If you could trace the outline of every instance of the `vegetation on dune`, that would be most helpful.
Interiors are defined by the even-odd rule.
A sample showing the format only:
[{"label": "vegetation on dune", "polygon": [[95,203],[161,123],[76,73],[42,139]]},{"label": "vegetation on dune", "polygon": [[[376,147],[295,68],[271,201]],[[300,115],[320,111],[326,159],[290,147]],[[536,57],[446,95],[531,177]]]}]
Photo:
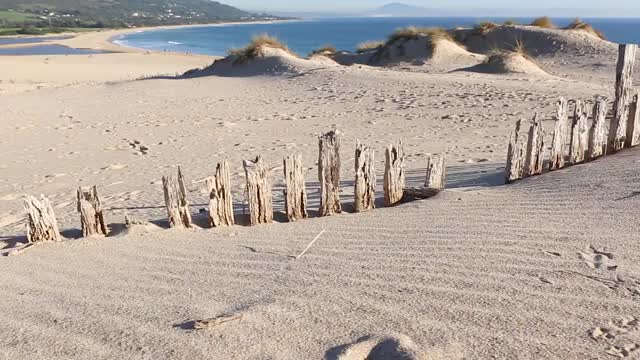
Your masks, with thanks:
[{"label": "vegetation on dune", "polygon": [[530,25],[539,27],[544,28],[556,28],[556,26],[548,16],[543,16],[545,17],[541,17],[534,19]]},{"label": "vegetation on dune", "polygon": [[314,50],[313,50],[310,56],[317,55],[331,55],[336,54],[337,50],[334,46],[330,45],[326,45],[322,47]]},{"label": "vegetation on dune", "polygon": [[485,21],[479,23],[474,26],[474,34],[480,35],[484,35],[490,31],[498,27],[499,27],[499,25],[493,22],[489,21]]},{"label": "vegetation on dune", "polygon": [[505,21],[504,20],[503,25],[508,26],[513,26],[518,24],[519,23],[515,20],[510,19]]},{"label": "vegetation on dune", "polygon": [[449,33],[446,29],[434,27],[430,28],[420,28],[412,26],[411,27],[403,28],[396,31],[388,38],[387,45],[400,40],[404,41],[417,39],[421,36],[428,36],[433,40],[440,39],[444,39],[453,41],[453,39]]},{"label": "vegetation on dune", "polygon": [[384,42],[380,41],[367,41],[362,43],[358,44],[356,51],[358,53],[362,53],[370,51],[377,50],[383,47],[384,46]]},{"label": "vegetation on dune", "polygon": [[601,39],[606,40],[606,38],[604,34],[599,30],[593,28],[590,24],[585,22],[578,18],[576,18],[573,22],[566,27],[566,29],[575,30],[581,30],[592,33],[593,34],[597,36]]},{"label": "vegetation on dune", "polygon": [[231,49],[228,54],[237,57],[234,63],[245,63],[253,59],[255,59],[263,55],[263,48],[267,47],[284,50],[286,52],[295,56],[295,54],[288,47],[275,37],[265,34],[261,34],[253,37],[251,42],[243,48],[237,49]]}]

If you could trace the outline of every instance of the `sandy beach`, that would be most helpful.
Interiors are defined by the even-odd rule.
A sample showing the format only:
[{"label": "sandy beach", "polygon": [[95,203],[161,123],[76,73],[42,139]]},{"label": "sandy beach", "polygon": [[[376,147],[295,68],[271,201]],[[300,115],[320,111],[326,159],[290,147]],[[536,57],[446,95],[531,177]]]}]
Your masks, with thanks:
[{"label": "sandy beach", "polygon": [[[630,149],[591,162],[505,185],[507,147],[517,119],[527,123],[538,113],[545,130],[545,147],[551,146],[558,97],[583,100],[591,106],[596,95],[613,100],[618,45],[581,31],[512,26],[498,28],[479,38],[460,32],[459,44],[445,39],[422,38],[368,54],[326,54],[302,60],[277,47],[262,48],[259,57],[248,61],[125,48],[110,42],[121,30],[88,33],[52,43],[73,47],[114,51],[108,54],[57,56],[0,56],[0,243],[3,255],[26,241],[23,196],[44,194],[51,202],[65,242],[43,244],[17,256],[0,256],[1,359],[32,359],[570,359],[632,358],[640,353],[640,265],[639,224],[640,148]],[[206,212],[210,196],[204,184],[220,161],[228,159],[236,217],[244,217],[245,173],[241,162],[261,155],[272,172],[275,224],[209,229]],[[382,182],[386,147],[401,140],[404,144],[406,180],[411,187],[423,184],[429,154],[445,154],[447,163],[447,187],[438,197],[389,207],[382,206]],[[319,218],[318,135],[336,128],[340,133],[342,215]],[[357,139],[375,150],[377,208],[362,214],[353,213],[354,152]],[[292,154],[302,155],[311,219],[286,223],[282,158]],[[195,228],[169,230],[161,177],[175,174],[179,165],[184,174]],[[77,187],[97,185],[112,236],[82,238],[76,204]],[[515,36],[524,38],[527,54],[491,59],[491,46],[512,42]],[[204,330],[192,330],[193,321],[235,314],[238,318]],[[322,231],[316,243],[298,260],[293,259]],[[144,224],[125,228],[125,215]],[[633,83],[638,88],[640,77],[637,70]]]}]

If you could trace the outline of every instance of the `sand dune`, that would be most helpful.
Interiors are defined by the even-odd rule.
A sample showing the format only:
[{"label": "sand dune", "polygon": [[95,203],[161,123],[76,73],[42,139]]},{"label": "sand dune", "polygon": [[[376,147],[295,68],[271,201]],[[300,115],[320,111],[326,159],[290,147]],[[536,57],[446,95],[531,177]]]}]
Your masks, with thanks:
[{"label": "sand dune", "polygon": [[505,51],[489,56],[485,62],[462,70],[488,73],[495,74],[525,74],[539,76],[548,76],[550,75],[543,70],[531,59],[518,52]]}]

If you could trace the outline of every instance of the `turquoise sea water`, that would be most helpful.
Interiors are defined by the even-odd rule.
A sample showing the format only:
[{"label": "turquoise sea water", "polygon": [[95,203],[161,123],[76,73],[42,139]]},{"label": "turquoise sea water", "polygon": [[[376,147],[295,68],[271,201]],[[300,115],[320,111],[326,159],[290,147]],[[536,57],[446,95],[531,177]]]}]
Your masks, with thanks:
[{"label": "turquoise sea water", "polygon": [[[183,52],[211,55],[225,55],[229,49],[246,45],[253,35],[264,33],[276,36],[283,41],[298,54],[305,55],[324,45],[330,44],[341,50],[354,50],[359,43],[370,40],[383,40],[396,29],[413,25],[423,27],[439,27],[452,28],[458,26],[472,26],[480,21],[491,20],[499,23],[504,22],[506,18],[342,18],[338,19],[323,19],[261,24],[229,24],[221,26],[209,26],[147,31],[129,34],[116,39],[115,42],[123,45],[153,50]],[[586,18],[585,20],[604,33],[609,40],[620,43],[640,43],[640,18],[604,19]],[[574,19],[565,18],[563,19],[553,19],[556,25],[564,27]],[[522,24],[531,22],[532,18],[508,18]]]}]

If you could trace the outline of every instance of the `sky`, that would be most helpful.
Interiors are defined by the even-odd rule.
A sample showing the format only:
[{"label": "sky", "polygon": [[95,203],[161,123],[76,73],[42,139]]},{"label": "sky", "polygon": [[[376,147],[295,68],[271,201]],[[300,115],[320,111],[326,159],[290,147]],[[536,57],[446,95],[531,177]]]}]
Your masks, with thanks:
[{"label": "sky", "polygon": [[462,8],[485,9],[490,15],[490,9],[511,9],[514,15],[525,15],[532,11],[541,11],[558,8],[565,9],[575,9],[577,16],[581,12],[594,13],[604,16],[640,16],[640,0],[534,0],[429,0],[307,0],[218,0],[220,1],[246,10],[257,11],[293,11],[350,12],[374,9],[391,2],[400,2],[412,5],[456,11],[456,8]]}]

